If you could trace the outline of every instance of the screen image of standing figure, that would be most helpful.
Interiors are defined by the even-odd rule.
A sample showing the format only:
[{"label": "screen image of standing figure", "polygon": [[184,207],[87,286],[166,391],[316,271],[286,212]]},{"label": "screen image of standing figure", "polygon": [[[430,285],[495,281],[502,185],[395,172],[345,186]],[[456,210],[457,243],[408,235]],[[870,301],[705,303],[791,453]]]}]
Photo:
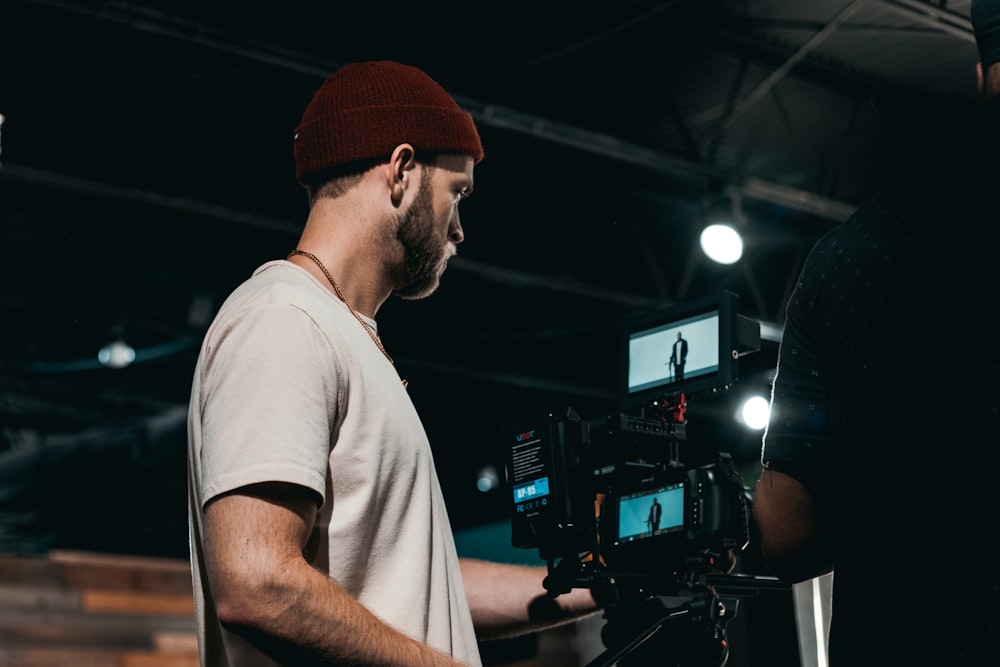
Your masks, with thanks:
[{"label": "screen image of standing figure", "polygon": [[662,507],[654,496],[650,510],[648,519],[647,521],[651,535],[656,533],[659,528],[662,512]]},{"label": "screen image of standing figure", "polygon": [[675,381],[679,381],[684,379],[684,368],[688,351],[688,343],[682,336],[682,332],[677,332],[677,339],[673,345],[669,364],[673,369]]}]

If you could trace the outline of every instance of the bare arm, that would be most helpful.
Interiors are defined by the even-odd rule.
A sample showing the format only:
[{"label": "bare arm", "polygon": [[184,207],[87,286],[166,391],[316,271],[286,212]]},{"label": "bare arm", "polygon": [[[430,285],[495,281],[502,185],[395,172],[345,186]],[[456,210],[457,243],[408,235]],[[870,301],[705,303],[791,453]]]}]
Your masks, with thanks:
[{"label": "bare arm", "polygon": [[457,667],[460,663],[408,637],[383,623],[327,576],[311,567],[302,555],[314,526],[316,507],[314,496],[293,485],[268,484],[220,497],[208,505],[205,515],[205,549],[209,582],[216,597],[219,619],[226,628],[239,634],[283,664],[344,664],[374,666]]},{"label": "bare arm", "polygon": [[808,490],[795,478],[782,472],[765,468],[762,472],[755,491],[753,512],[759,531],[762,556],[775,576],[792,583],[805,580],[832,571],[832,555],[819,510]]},{"label": "bare arm", "polygon": [[569,593],[553,598],[548,596],[541,582],[547,574],[547,568],[503,564],[471,559],[461,559],[462,575],[479,639],[496,639],[515,636],[556,626],[574,621],[597,612],[599,608],[588,589],[574,589]]}]

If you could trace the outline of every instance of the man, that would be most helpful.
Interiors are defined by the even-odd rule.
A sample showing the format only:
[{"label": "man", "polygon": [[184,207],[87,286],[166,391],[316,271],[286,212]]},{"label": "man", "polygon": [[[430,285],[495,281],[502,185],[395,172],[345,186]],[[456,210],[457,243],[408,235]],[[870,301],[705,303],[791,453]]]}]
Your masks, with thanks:
[{"label": "man", "polygon": [[673,345],[669,363],[674,369],[675,377],[675,381],[680,381],[684,379],[684,368],[688,351],[688,344],[686,340],[682,338],[682,333],[678,331],[676,340]]},{"label": "man", "polygon": [[580,617],[597,609],[588,591],[580,589],[555,599],[547,598],[541,584],[545,570],[458,559],[426,435],[377,331],[375,313],[391,293],[412,300],[432,293],[464,236],[457,205],[473,191],[473,169],[484,153],[473,121],[436,82],[416,68],[384,61],[350,64],[329,76],[306,108],[293,145],[297,179],[309,191],[310,211],[299,241],[287,259],[265,263],[226,300],[205,337],[193,383],[189,422],[189,471],[192,557],[202,665],[224,666],[331,664],[412,666],[480,665],[475,627],[482,637],[505,636]]},{"label": "man", "polygon": [[651,535],[655,534],[658,529],[659,531],[659,525],[662,513],[662,507],[659,503],[657,498],[654,497],[652,503],[647,521],[649,526]]},{"label": "man", "polygon": [[[995,562],[996,518],[1000,509],[1000,371],[995,352],[1000,333],[995,301],[1000,279],[994,250],[976,242],[975,236],[996,225],[997,102],[1000,82],[1000,2],[973,2],[973,21],[980,53],[980,89],[989,102],[983,118],[968,118],[963,125],[970,135],[939,141],[918,128],[900,148],[892,179],[883,194],[821,240],[808,258],[788,306],[772,397],[772,416],[763,442],[763,468],[753,500],[763,556],[773,573],[792,583],[833,571],[829,664],[833,667],[873,665],[996,665],[1000,632],[1000,577]],[[938,341],[929,358],[927,341]]]}]

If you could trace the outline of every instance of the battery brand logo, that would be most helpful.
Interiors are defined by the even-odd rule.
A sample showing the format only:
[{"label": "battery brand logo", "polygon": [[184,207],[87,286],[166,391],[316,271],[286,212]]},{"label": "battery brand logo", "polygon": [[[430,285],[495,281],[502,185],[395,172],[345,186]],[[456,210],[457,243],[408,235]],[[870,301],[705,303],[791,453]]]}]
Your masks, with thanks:
[{"label": "battery brand logo", "polygon": [[522,442],[534,438],[536,430],[531,430],[526,432],[522,433],[516,435],[515,438],[517,442]]}]

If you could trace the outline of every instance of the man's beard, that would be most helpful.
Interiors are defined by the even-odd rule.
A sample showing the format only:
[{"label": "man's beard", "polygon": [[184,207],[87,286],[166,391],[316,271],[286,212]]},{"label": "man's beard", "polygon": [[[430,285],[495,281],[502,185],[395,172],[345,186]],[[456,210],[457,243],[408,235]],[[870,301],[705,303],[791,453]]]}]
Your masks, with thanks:
[{"label": "man's beard", "polygon": [[439,222],[435,219],[428,175],[425,170],[417,197],[410,209],[399,216],[396,235],[404,250],[404,263],[401,285],[393,292],[402,299],[413,300],[426,297],[438,287],[443,268],[446,247],[441,241],[437,230]]}]

